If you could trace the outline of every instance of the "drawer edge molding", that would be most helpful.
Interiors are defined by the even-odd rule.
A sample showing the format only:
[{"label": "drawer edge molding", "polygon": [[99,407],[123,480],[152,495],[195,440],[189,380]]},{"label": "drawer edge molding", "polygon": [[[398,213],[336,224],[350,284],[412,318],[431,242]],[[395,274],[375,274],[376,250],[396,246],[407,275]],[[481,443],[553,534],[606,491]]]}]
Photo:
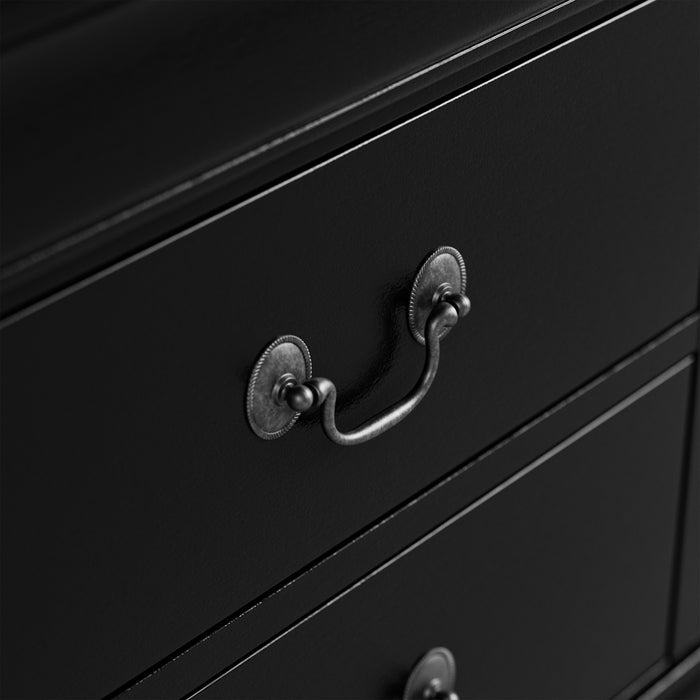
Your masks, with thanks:
[{"label": "drawer edge molding", "polygon": [[541,455],[492,489],[393,556],[375,569],[359,579],[286,629],[278,635],[236,662],[224,671],[187,696],[185,700],[191,700],[229,673],[233,671],[324,611],[329,607],[354,591],[456,523],[524,478],[556,456],[673,378],[694,365],[694,356],[686,356],[643,386]]},{"label": "drawer edge molding", "polygon": [[440,513],[458,512],[464,503],[490,492],[489,485],[509,477],[510,465],[519,458],[533,460],[559,438],[581,429],[596,417],[643,389],[665,372],[679,373],[679,363],[685,367],[692,363],[690,355],[697,351],[700,313],[689,316],[519,428],[386,516],[337,549],[325,554],[306,569],[294,575],[202,635],[107,695],[106,700],[122,697],[132,700],[145,700],[166,695],[182,696],[193,686],[192,677],[198,677],[204,681],[225,665],[224,659],[244,657],[249,649],[240,639],[259,639],[260,644],[277,636],[280,629],[305,616],[320,595],[331,595],[355,578],[357,569],[368,571],[400,549],[403,542],[415,540],[434,528]]},{"label": "drawer edge molding", "polygon": [[[577,33],[573,36],[481,81],[427,109],[369,137],[331,157],[304,169],[300,172],[260,191],[180,231],[125,257],[121,260],[64,287],[37,301],[31,302],[25,307],[10,311],[0,322],[0,330],[134,263],[267,196],[290,184],[315,172],[447,106],[533,63],[573,44],[593,33],[597,32],[659,1],[655,0],[644,1]],[[88,229],[61,240],[48,248],[11,264],[0,270],[0,281],[5,287],[12,278],[37,265],[43,260],[56,256],[94,236],[98,232]],[[107,222],[103,222],[96,227],[101,232],[112,225]],[[125,218],[125,213],[117,215],[119,222]],[[142,204],[137,209],[142,210],[146,205]]]}]

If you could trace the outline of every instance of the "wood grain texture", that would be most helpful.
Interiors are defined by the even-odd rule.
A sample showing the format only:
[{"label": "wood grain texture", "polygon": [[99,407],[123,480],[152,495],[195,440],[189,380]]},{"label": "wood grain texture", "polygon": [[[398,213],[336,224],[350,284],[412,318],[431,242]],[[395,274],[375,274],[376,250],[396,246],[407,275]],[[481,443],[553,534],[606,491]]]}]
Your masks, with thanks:
[{"label": "wood grain texture", "polygon": [[690,372],[687,368],[645,394],[611,411],[526,468],[496,496],[474,504],[322,608],[196,695],[200,698],[398,698],[413,663],[430,647],[444,645],[452,650],[458,663],[457,686],[461,698],[609,698],[664,655],[667,603],[670,592],[676,494],[681,474]]},{"label": "wood grain texture", "polygon": [[[9,324],[3,330],[2,556],[5,636],[2,650],[9,695],[72,697],[108,693],[286,579],[560,399],[694,309],[697,296],[697,103],[694,54],[697,27],[686,20],[684,3],[657,3],[541,58],[165,246]],[[313,418],[277,443],[262,443],[247,428],[242,405],[249,370],[260,349],[279,333],[299,333],[309,342],[318,373],[330,375],[340,388],[342,426],[360,422],[403,394],[420,368],[421,352],[405,329],[405,305],[412,275],[424,255],[444,242],[459,247],[466,257],[474,309],[461,329],[447,339],[438,382],[418,414],[379,440],[351,450],[337,449],[324,438]]]}]

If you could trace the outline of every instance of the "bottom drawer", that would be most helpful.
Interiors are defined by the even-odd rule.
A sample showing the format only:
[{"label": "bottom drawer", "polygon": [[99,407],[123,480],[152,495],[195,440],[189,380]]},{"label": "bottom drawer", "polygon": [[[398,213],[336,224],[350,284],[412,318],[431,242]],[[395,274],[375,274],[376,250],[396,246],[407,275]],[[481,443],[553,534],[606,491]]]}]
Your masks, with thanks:
[{"label": "bottom drawer", "polygon": [[240,661],[195,694],[199,698],[400,698],[413,663],[431,647],[446,646],[457,660],[457,691],[461,698],[601,698],[613,696],[664,656],[674,536],[689,387],[689,359],[675,366],[387,562],[258,651]]}]

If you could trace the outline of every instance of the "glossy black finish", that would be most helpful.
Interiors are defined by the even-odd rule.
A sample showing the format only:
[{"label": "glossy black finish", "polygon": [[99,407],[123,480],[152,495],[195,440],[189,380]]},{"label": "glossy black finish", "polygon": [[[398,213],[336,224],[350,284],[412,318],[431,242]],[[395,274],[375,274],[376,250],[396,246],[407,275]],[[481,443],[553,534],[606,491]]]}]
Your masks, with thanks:
[{"label": "glossy black finish", "polygon": [[[697,115],[696,74],[673,67],[694,64],[696,30],[683,3],[657,3],[601,29],[493,82],[8,325],[3,332],[3,594],[14,603],[4,614],[3,656],[12,673],[4,682],[33,696],[71,697],[109,692],[249,603],[566,395],[694,309],[697,289]],[[446,241],[464,250],[474,304],[466,335],[447,338],[443,366],[420,420],[407,420],[380,440],[344,452],[322,437],[312,419],[273,445],[259,440],[246,425],[243,401],[250,366],[263,344],[289,328],[312,341],[318,357],[336,359],[315,369],[333,376],[346,403],[340,407],[341,426],[356,424],[402,395],[407,377],[419,370],[421,353],[406,333],[404,300],[418,260]],[[297,270],[307,270],[307,281],[300,285]],[[436,450],[436,435],[451,436]]]},{"label": "glossy black finish", "polygon": [[[256,601],[173,655],[163,667],[146,669],[129,687],[126,696],[131,700],[182,697],[194,686],[200,686],[255,648],[274,638],[279,632],[306,616],[322,601],[326,600],[396,554],[409,542],[413,542],[512,475],[522,466],[535,459],[564,437],[572,434],[695,350],[698,327],[697,318],[692,318],[674,328],[620,363],[518,430],[510,433],[496,444],[431,488],[418,494],[401,508],[386,514],[376,526],[366,528],[354,539],[333,550],[330,555]],[[642,684],[636,683],[637,692],[664,671],[665,664],[662,660],[646,672]],[[113,694],[122,694],[123,687]]]},{"label": "glossy black finish", "polygon": [[474,504],[325,606],[198,694],[197,698],[396,698],[415,660],[429,648],[439,645],[450,647],[457,661],[457,689],[461,698],[606,698],[664,655],[667,600],[670,593],[676,495],[683,461],[685,421],[690,374],[687,368],[640,397],[618,406],[525,469],[526,474],[493,497]]},{"label": "glossy black finish", "polygon": [[405,116],[621,8],[630,0],[471,0],[467,2],[254,2],[100,3],[82,23],[10,52],[3,60],[3,261],[0,270],[3,315],[186,225],[279,178]]}]

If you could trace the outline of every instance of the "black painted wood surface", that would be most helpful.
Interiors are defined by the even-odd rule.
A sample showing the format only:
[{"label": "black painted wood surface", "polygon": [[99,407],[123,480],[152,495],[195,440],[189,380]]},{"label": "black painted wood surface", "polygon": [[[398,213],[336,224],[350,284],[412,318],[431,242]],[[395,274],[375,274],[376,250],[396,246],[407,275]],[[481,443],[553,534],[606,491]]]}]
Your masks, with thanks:
[{"label": "black painted wood surface", "polygon": [[[252,603],[176,652],[164,664],[146,669],[136,678],[110,694],[110,698],[120,696],[135,700],[184,697],[193,687],[199,687],[316,609],[320,602],[327,600],[398,553],[409,543],[415,541],[480,497],[546,451],[566,436],[573,434],[671,367],[686,362],[697,347],[698,321],[694,316],[677,325],[552,407],[502,439],[399,508],[384,515],[380,521],[358,533],[356,537],[333,550],[323,559]],[[665,658],[644,672],[644,683],[633,682],[638,692],[667,667]],[[629,695],[615,700],[627,700]]]},{"label": "black painted wood surface", "polygon": [[[187,2],[124,3],[36,41],[6,52],[3,58],[4,129],[14,137],[5,139],[4,223],[8,262],[57,241],[74,229],[173,187],[304,125],[317,116],[338,109],[426,65],[557,4],[556,0],[478,0],[467,3],[443,2]],[[39,189],[44,192],[44,207],[33,207],[29,199]],[[69,177],[71,186],[50,186]],[[12,3],[4,11],[12,18]]]},{"label": "black painted wood surface", "polygon": [[0,21],[2,25],[0,32],[0,52],[6,55],[10,51],[15,51],[20,47],[38,43],[69,29],[75,29],[76,25],[117,7],[130,0],[102,0],[98,3],[87,0],[4,0],[0,6]]},{"label": "black painted wood surface", "polygon": [[[684,4],[656,3],[591,33],[161,248],[7,324],[3,331],[3,590],[5,684],[30,696],[71,697],[109,692],[285,579],[574,389],[695,308],[697,281],[697,103],[694,46],[698,27],[685,21]],[[446,341],[438,382],[417,414],[378,441],[345,451],[330,444],[312,419],[276,443],[264,443],[248,431],[242,399],[250,368],[261,347],[280,333],[297,332],[309,342],[318,373],[332,376],[341,391],[341,427],[357,423],[402,395],[420,370],[421,354],[404,327],[409,282],[423,256],[444,242],[463,249],[475,308],[465,324]]]},{"label": "black painted wood surface", "polygon": [[682,468],[690,372],[685,368],[662,383],[652,383],[526,467],[512,480],[454,517],[292,629],[195,696],[199,698],[398,698],[413,663],[432,646],[446,646],[454,652],[458,664],[457,689],[461,698],[610,698],[663,655],[672,567],[676,495]]},{"label": "black painted wood surface", "polygon": [[[67,3],[69,10],[54,9],[65,3],[21,2],[21,8],[50,6],[32,28],[39,29],[55,15],[69,14],[57,33],[11,50],[3,55],[3,129],[4,175],[2,182],[3,257],[0,262],[1,312],[3,316],[207,215],[250,193],[416,111],[630,4],[630,0],[568,0],[558,3],[541,0],[482,0],[466,2],[257,2],[99,3]],[[12,20],[14,3],[3,3],[3,37],[23,37],[33,26]],[[76,4],[86,16],[76,25]]]}]

